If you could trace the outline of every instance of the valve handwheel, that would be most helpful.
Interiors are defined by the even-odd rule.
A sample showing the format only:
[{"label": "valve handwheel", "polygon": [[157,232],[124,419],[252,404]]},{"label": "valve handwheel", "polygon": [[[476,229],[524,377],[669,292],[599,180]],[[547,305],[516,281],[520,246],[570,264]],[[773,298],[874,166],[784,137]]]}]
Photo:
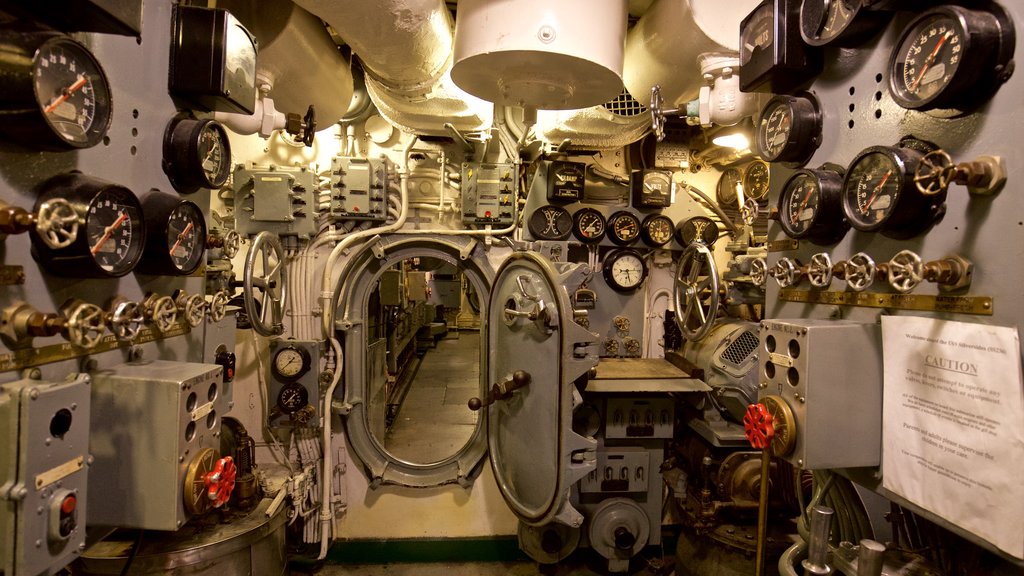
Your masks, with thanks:
[{"label": "valve handwheel", "polygon": [[234,488],[236,479],[237,469],[231,456],[223,457],[216,461],[212,470],[203,477],[207,497],[211,505],[215,508],[219,508],[228,501]]},{"label": "valve handwheel", "polygon": [[748,405],[743,421],[745,434],[752,447],[756,449],[763,450],[767,449],[771,444],[774,437],[773,417],[768,411],[765,405],[758,403]]},{"label": "valve handwheel", "polygon": [[689,340],[699,340],[707,336],[713,325],[719,304],[719,284],[717,268],[711,250],[701,243],[694,243],[687,247],[680,258],[674,285],[674,302],[677,313],[675,320],[683,335]]},{"label": "valve handwheel", "polygon": [[56,250],[70,246],[78,236],[79,224],[81,219],[70,202],[61,198],[54,198],[41,203],[36,216],[36,232],[48,246]]},{"label": "valve handwheel", "polygon": [[860,252],[850,257],[845,264],[845,278],[847,285],[855,291],[863,291],[869,287],[874,281],[877,270],[876,264],[870,256],[863,252]]},{"label": "valve handwheel", "polygon": [[949,154],[940,149],[927,153],[920,161],[915,171],[913,180],[918,190],[926,196],[932,196],[947,190],[956,170]]},{"label": "valve handwheel", "polygon": [[924,265],[919,255],[909,250],[901,250],[890,260],[887,272],[890,285],[899,292],[904,293],[911,292],[923,279]]},{"label": "valve handwheel", "polygon": [[243,278],[243,304],[252,327],[259,335],[272,336],[283,334],[283,305],[285,294],[284,251],[279,239],[275,234],[265,231],[256,236],[246,256]]},{"label": "valve handwheel", "polygon": [[807,274],[811,285],[817,288],[825,288],[829,286],[833,277],[832,262],[830,257],[826,252],[821,252],[813,255],[810,261]]}]

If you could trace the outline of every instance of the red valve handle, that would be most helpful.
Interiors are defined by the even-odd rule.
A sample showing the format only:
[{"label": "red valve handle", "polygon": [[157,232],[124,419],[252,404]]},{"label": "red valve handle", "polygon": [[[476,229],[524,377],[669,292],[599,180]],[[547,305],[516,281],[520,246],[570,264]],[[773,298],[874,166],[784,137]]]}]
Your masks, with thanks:
[{"label": "red valve handle", "polygon": [[749,404],[743,420],[745,433],[749,442],[754,448],[763,450],[769,447],[775,434],[773,423],[773,418],[764,405],[759,403]]},{"label": "red valve handle", "polygon": [[220,458],[216,463],[212,471],[208,473],[203,477],[207,495],[214,508],[219,508],[229,500],[235,484],[237,470],[232,458],[228,457]]}]

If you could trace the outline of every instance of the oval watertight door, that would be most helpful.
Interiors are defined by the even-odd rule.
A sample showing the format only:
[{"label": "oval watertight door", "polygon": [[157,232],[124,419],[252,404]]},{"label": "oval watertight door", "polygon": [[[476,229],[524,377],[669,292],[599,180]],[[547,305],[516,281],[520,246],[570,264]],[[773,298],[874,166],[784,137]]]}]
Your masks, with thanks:
[{"label": "oval watertight door", "polygon": [[567,290],[574,290],[585,278],[587,267],[579,264],[554,264],[533,252],[516,252],[499,267],[488,306],[489,392],[478,404],[486,407],[489,455],[496,480],[507,503],[524,524],[539,526],[553,521],[576,527],[582,524],[582,515],[571,506],[568,499],[570,486],[595,467],[596,441],[574,434],[571,427],[573,409],[581,400],[573,382],[597,364],[597,357],[589,346],[597,337],[575,323]]}]

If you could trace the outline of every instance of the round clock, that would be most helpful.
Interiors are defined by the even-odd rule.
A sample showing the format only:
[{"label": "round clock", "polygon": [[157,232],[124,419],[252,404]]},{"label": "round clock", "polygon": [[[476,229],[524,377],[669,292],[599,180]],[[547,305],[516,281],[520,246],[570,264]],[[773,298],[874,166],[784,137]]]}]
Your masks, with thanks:
[{"label": "round clock", "polygon": [[598,210],[591,208],[582,208],[573,214],[573,226],[572,231],[574,236],[583,243],[595,243],[600,241],[605,236],[606,230],[606,221],[604,217]]},{"label": "round clock", "polygon": [[200,120],[179,116],[172,120],[165,131],[163,155],[163,168],[175,189],[182,193],[191,193],[203,188],[218,188],[226,182],[231,170],[231,153],[227,132],[221,124],[211,119]]},{"label": "round clock", "polygon": [[271,366],[273,374],[278,379],[284,381],[295,381],[303,375],[310,369],[311,359],[309,353],[304,349],[291,345],[287,345],[277,350],[274,355]]},{"label": "round clock", "polygon": [[642,257],[636,251],[628,249],[621,249],[610,252],[603,261],[602,270],[605,280],[612,289],[621,292],[633,292],[641,286],[647,275],[647,267]]},{"label": "round clock", "polygon": [[821,143],[822,137],[822,118],[817,100],[810,94],[797,96],[778,95],[769,100],[762,110],[756,132],[756,145],[759,157],[769,162],[789,162],[802,165],[810,158]]},{"label": "round clock", "polygon": [[613,243],[620,245],[626,245],[632,243],[639,237],[641,228],[641,221],[637,216],[629,212],[621,211],[613,214],[609,217],[607,225],[608,230],[607,235]]},{"label": "round clock", "polygon": [[567,239],[572,231],[573,227],[573,219],[569,212],[563,208],[551,205],[546,205],[534,211],[527,221],[527,226],[530,233],[535,239],[556,241]]}]

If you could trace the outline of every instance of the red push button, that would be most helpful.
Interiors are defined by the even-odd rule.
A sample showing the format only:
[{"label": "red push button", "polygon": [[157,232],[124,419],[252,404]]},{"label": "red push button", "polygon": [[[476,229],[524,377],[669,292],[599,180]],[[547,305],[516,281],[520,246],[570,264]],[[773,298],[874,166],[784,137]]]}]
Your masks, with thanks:
[{"label": "red push button", "polygon": [[76,508],[77,504],[77,498],[73,495],[67,495],[63,500],[61,504],[60,509],[62,514],[67,515],[73,513]]}]

